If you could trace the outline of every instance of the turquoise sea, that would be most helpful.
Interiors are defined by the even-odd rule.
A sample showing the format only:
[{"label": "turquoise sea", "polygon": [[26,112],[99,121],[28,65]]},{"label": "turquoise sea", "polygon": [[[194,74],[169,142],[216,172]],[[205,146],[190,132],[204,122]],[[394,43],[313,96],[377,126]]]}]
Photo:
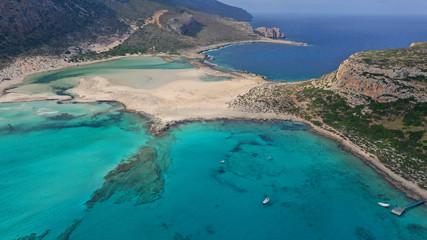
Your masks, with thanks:
[{"label": "turquoise sea", "polygon": [[[40,101],[0,104],[0,230],[0,239],[237,239],[427,239],[427,206],[422,206],[410,210],[401,217],[393,216],[390,211],[377,205],[378,201],[401,205],[413,202],[377,174],[361,160],[346,152],[335,142],[312,133],[308,127],[302,124],[287,122],[215,121],[188,122],[176,126],[159,136],[153,136],[148,131],[150,121],[139,115],[126,112],[121,104],[103,102],[79,104],[69,102]],[[102,76],[146,88],[147,79],[134,74],[130,79],[123,73],[143,69],[185,69],[191,67],[183,62],[167,63],[160,58],[131,58],[111,62],[67,69],[33,76],[25,84],[9,91],[45,91],[57,94],[67,94],[66,90],[76,85],[79,77],[90,76]],[[206,77],[201,81],[227,81],[230,79],[213,79]],[[272,199],[268,205],[261,204],[266,197]]]},{"label": "turquoise sea", "polygon": [[[390,210],[377,206],[377,200],[401,205],[412,202],[382,179],[359,159],[341,149],[337,143],[311,133],[307,127],[301,124],[286,122],[256,122],[224,121],[188,123],[176,127],[156,139],[146,131],[147,122],[136,115],[123,112],[120,105],[103,103],[89,104],[60,104],[45,101],[41,102],[0,104],[2,137],[0,141],[2,183],[0,189],[0,239],[15,239],[35,233],[35,237],[47,233],[44,239],[55,239],[62,234],[70,239],[425,239],[427,231],[426,207],[413,208],[400,218],[390,214]],[[126,171],[107,181],[102,179],[122,160],[128,159],[143,146],[153,148],[155,153],[149,158],[141,157],[141,163],[134,170]],[[89,207],[85,205],[97,189],[102,189],[100,200]],[[149,184],[139,189],[138,182],[145,182],[162,187],[152,192]],[[267,196],[272,200],[266,207],[261,203]]]}]

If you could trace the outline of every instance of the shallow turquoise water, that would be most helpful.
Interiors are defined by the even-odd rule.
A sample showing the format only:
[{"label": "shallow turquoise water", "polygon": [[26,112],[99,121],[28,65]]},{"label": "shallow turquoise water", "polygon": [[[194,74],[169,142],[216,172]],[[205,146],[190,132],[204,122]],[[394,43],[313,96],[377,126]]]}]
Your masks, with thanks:
[{"label": "shallow turquoise water", "polygon": [[168,62],[160,57],[131,57],[110,61],[74,67],[32,75],[25,80],[23,84],[9,90],[9,92],[32,93],[47,93],[54,92],[61,95],[65,94],[67,90],[77,86],[81,77],[90,77],[99,76],[109,79],[114,82],[137,88],[143,88],[147,85],[147,81],[151,80],[149,76],[140,72],[139,70],[167,70],[190,69],[194,67],[184,62],[184,59],[177,59],[173,62]]},{"label": "shallow turquoise water", "polygon": [[[426,207],[421,207],[410,211],[404,216],[400,218],[390,214],[390,209],[381,208],[377,204],[378,200],[399,204],[409,202],[402,194],[392,188],[360,160],[340,149],[336,143],[310,133],[304,125],[289,123],[213,122],[188,124],[172,131],[176,141],[171,154],[173,162],[166,175],[166,184],[164,193],[158,201],[148,204],[136,206],[131,202],[118,205],[111,200],[97,205],[85,217],[75,232],[71,235],[71,239],[116,239],[120,238],[133,239],[425,239],[427,231]],[[261,202],[267,196],[271,198],[271,205],[263,206]],[[273,160],[268,160],[267,156],[272,156]],[[225,160],[224,165],[219,162]]]},{"label": "shallow turquoise water", "polygon": [[39,234],[50,229],[49,239],[57,236],[67,228],[74,219],[80,218],[85,214],[86,208],[84,204],[95,190],[102,185],[104,176],[119,163],[121,159],[132,153],[147,140],[144,124],[137,116],[121,113],[122,108],[118,105],[113,106],[105,103],[83,104],[57,104],[53,102],[30,102],[27,103],[0,104],[0,175],[2,179],[0,186],[0,239],[12,239],[17,236],[27,235],[33,232]]},{"label": "shallow turquoise water", "polygon": [[[0,104],[0,228],[0,239],[18,239],[32,234],[49,239],[118,239],[427,239],[427,208],[423,206],[410,210],[401,218],[390,214],[390,210],[377,206],[378,201],[403,205],[412,202],[382,179],[359,159],[344,151],[334,142],[311,133],[307,127],[301,124],[276,122],[222,121],[189,123],[173,128],[162,136],[154,137],[147,132],[148,122],[134,114],[124,112],[120,104],[110,103],[76,104],[42,101]],[[36,90],[60,93],[74,86],[81,76],[115,76],[125,72],[141,69],[183,69],[192,67],[182,62],[167,63],[160,58],[130,58],[109,62],[67,69],[33,76],[17,89],[35,85],[25,90],[32,93]],[[206,75],[198,79],[202,81],[224,81],[229,79]],[[268,196],[272,200],[268,206],[263,206],[262,201]],[[127,79],[128,75],[122,75],[122,81],[135,82]]]},{"label": "shallow turquoise water", "polygon": [[[154,138],[145,131],[146,123],[135,115],[122,113],[120,105],[100,104],[56,104],[52,102],[34,102],[28,103],[1,104],[0,172],[3,180],[0,186],[0,239],[11,239],[35,233],[39,235],[50,229],[45,239],[54,239],[72,226],[75,220],[81,221],[69,235],[70,239],[425,239],[427,231],[426,206],[413,209],[400,218],[390,214],[390,210],[378,207],[377,200],[402,205],[410,202],[404,195],[390,186],[360,160],[344,151],[334,142],[313,134],[304,125],[293,123],[267,122],[263,123],[231,121],[203,122],[185,124],[175,128],[160,138]],[[165,156],[173,162],[166,171],[160,174],[165,183],[163,191],[158,192],[157,200],[139,205],[135,205],[138,192],[124,188],[116,191],[111,198],[96,203],[89,210],[84,204],[103,183],[103,177],[123,159],[133,154],[139,146],[155,146],[159,155]],[[150,177],[145,174],[129,176],[126,172],[118,177],[130,184]],[[271,205],[263,206],[261,202],[267,196],[271,198]],[[149,159],[144,163],[147,168],[155,159]]]}]

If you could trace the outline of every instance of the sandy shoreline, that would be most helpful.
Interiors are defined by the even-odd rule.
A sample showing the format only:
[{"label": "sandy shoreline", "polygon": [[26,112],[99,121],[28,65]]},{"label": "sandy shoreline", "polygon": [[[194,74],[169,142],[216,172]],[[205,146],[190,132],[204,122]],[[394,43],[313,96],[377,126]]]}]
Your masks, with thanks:
[{"label": "sandy shoreline", "polygon": [[378,158],[378,157],[366,151],[348,139],[339,132],[331,128],[329,130],[315,125],[307,120],[299,118],[292,114],[257,114],[247,113],[245,117],[244,114],[240,117],[222,118],[219,117],[210,119],[189,119],[178,121],[172,121],[162,125],[161,126],[154,124],[150,130],[155,134],[159,134],[177,125],[184,123],[203,121],[232,120],[255,121],[284,121],[285,118],[288,121],[305,124],[305,125],[309,126],[312,132],[337,142],[347,151],[359,158],[369,166],[389,183],[400,191],[406,194],[407,197],[416,200],[427,199],[427,190],[422,189],[418,185],[403,178],[392,171],[383,164]]},{"label": "sandy shoreline", "polygon": [[[83,78],[77,87],[73,89],[72,93],[78,95],[74,102],[116,101],[122,103],[128,111],[138,112],[150,117],[154,122],[151,132],[160,133],[170,127],[184,122],[221,119],[244,120],[279,120],[288,119],[295,122],[299,122],[309,125],[313,132],[337,141],[347,150],[360,158],[393,185],[413,199],[427,199],[427,191],[397,175],[380,162],[378,158],[347,139],[337,131],[331,128],[325,129],[315,125],[310,122],[290,114],[251,113],[230,109],[227,104],[236,97],[245,93],[252,88],[266,83],[262,76],[250,73],[236,72],[225,73],[207,66],[200,60],[206,57],[202,52],[235,44],[245,44],[263,42],[306,46],[308,44],[282,40],[263,39],[257,40],[221,43],[182,51],[181,56],[198,62],[201,64],[193,64],[198,68],[194,70],[182,71],[182,79],[163,85],[153,90],[131,88],[126,86],[112,86],[108,80],[100,77],[88,78]],[[111,58],[80,63],[68,63],[59,58],[49,61],[45,59],[43,64],[39,64],[39,59],[33,59],[27,63],[28,59],[21,59],[7,71],[18,71],[15,78],[0,82],[0,102],[51,100],[64,100],[68,98],[43,95],[37,95],[31,96],[15,94],[4,94],[4,89],[22,82],[28,76],[32,74],[101,62],[114,60],[130,56],[120,56]],[[234,80],[215,82],[199,82],[187,79],[206,74],[216,76],[230,76]],[[0,80],[9,76],[2,71],[0,75]]]},{"label": "sandy shoreline", "polygon": [[262,39],[253,40],[237,41],[226,42],[220,43],[204,46],[197,47],[180,51],[180,54],[191,59],[200,58],[204,58],[207,56],[203,53],[210,50],[214,50],[233,45],[249,44],[258,43],[265,43],[282,44],[286,45],[305,46],[309,46],[310,44],[302,42],[299,42],[287,40],[283,40],[266,38],[262,38]]},{"label": "sandy shoreline", "polygon": [[[427,190],[423,189],[416,184],[407,180],[402,177],[398,175],[381,163],[378,157],[366,151],[360,147],[356,144],[349,140],[338,131],[331,128],[332,131],[319,127],[305,120],[300,119],[301,121],[296,122],[301,122],[309,125],[313,132],[336,141],[340,143],[344,149],[361,159],[372,168],[381,176],[385,179],[392,185],[398,189],[402,192],[406,194],[406,196],[412,199],[418,200],[427,199]],[[337,133],[331,132],[333,131]]]},{"label": "sandy shoreline", "polygon": [[[18,58],[9,66],[1,70],[0,71],[0,97],[4,95],[4,90],[13,86],[21,83],[29,76],[35,74],[64,69],[72,67],[110,61],[134,56],[169,56],[165,53],[160,53],[156,54],[137,54],[122,56],[117,56],[103,59],[80,62],[66,62],[62,56],[35,56]],[[285,40],[278,40],[266,38],[261,38],[263,39],[226,42],[198,47],[180,51],[180,55],[190,59],[203,58],[207,55],[200,54],[205,51],[217,49],[226,46],[239,44],[262,43],[269,43],[290,45],[305,46],[310,45],[307,43]]]}]

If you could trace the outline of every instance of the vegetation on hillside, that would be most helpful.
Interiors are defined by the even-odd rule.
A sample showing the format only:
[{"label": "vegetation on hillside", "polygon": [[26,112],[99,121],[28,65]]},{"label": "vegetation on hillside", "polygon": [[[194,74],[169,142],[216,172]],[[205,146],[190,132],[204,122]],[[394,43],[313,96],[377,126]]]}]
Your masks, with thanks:
[{"label": "vegetation on hillside", "polygon": [[382,68],[384,67],[389,68],[399,68],[406,67],[415,68],[419,68],[427,71],[426,63],[427,49],[427,42],[422,42],[414,45],[414,46],[407,48],[394,49],[371,51],[367,51],[358,53],[351,59],[363,62],[367,64]]},{"label": "vegetation on hillside", "polygon": [[[249,25],[202,12],[218,13],[224,10],[224,16],[233,17],[237,19],[247,14],[244,10],[226,5],[213,0],[205,2],[201,0],[185,1],[185,6],[180,5],[179,1],[164,0],[70,0],[56,1],[52,0],[40,1],[33,0],[23,1],[5,0],[0,3],[0,68],[12,58],[21,54],[49,54],[60,55],[67,52],[70,57],[69,61],[77,61],[136,53],[159,52],[174,52],[178,49],[223,41],[250,39],[255,37],[248,27]],[[102,53],[88,52],[82,49],[71,57],[68,49],[71,45],[79,47],[81,43],[93,43],[101,41],[107,42],[113,35],[120,36],[130,29],[130,25],[136,30],[132,36],[112,50]],[[192,14],[196,21],[194,28],[186,32],[186,36],[174,32],[167,28],[167,23],[185,12]],[[168,12],[160,17],[163,27],[144,23],[159,10],[167,10]],[[211,9],[211,5],[216,7]]]},{"label": "vegetation on hillside", "polygon": [[[196,46],[213,44],[219,42],[246,40],[251,39],[255,39],[259,37],[255,34],[247,23],[236,22],[232,20],[225,19],[217,16],[192,10],[176,9],[171,9],[160,17],[160,23],[164,28],[160,28],[154,24],[150,24],[139,29],[120,45],[108,51],[100,53],[90,52],[77,54],[70,58],[69,61],[82,61],[90,59],[100,59],[112,56],[123,56],[127,54],[148,53],[164,52],[169,53],[177,53],[178,50]],[[176,18],[185,12],[191,14],[194,18],[196,22],[196,27],[184,35],[178,34],[167,28],[169,20]]]},{"label": "vegetation on hillside", "polygon": [[[42,48],[46,48],[47,44],[51,49],[60,48],[76,42],[94,39],[101,35],[118,33],[120,34],[127,30],[127,26],[119,21],[116,17],[114,11],[98,1],[74,0],[64,0],[60,1],[46,0],[42,1],[36,0],[17,1],[15,0],[1,0],[0,5],[0,58],[12,57],[27,51]],[[69,34],[79,32],[70,39]]]},{"label": "vegetation on hillside", "polygon": [[[324,82],[324,77],[314,81],[290,84],[277,84],[258,87],[253,89],[230,104],[234,108],[238,108],[245,111],[262,112],[290,113],[307,120],[318,126],[334,131],[338,131],[350,140],[378,157],[381,162],[403,177],[418,184],[422,188],[427,189],[427,129],[427,103],[424,99],[427,92],[420,92],[416,97],[404,97],[411,95],[406,94],[412,88],[397,88],[396,98],[388,101],[379,101],[371,98],[361,92],[351,91],[339,87],[328,89],[330,82]],[[401,70],[400,66],[409,66],[419,72],[427,68],[427,54],[421,54],[427,50],[427,43],[420,43],[407,49],[397,49],[365,52],[354,55],[350,60],[356,62],[370,59],[369,64],[393,70]],[[374,84],[383,79],[378,79],[378,72],[367,72],[369,68],[362,75]],[[333,81],[338,81],[336,74],[331,74],[334,76]],[[353,84],[357,84],[358,80],[350,79]]]},{"label": "vegetation on hillside", "polygon": [[181,5],[189,8],[195,10],[225,17],[232,18],[236,20],[243,21],[248,21],[252,20],[252,15],[243,9],[227,5],[216,0],[175,0],[173,1]]}]

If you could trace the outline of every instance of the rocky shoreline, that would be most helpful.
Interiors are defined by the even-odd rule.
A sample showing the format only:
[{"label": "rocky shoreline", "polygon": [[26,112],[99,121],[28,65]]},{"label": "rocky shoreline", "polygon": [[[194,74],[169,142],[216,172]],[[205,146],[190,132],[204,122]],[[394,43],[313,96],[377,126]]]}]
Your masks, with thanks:
[{"label": "rocky shoreline", "polygon": [[[301,118],[297,117],[293,114],[261,113],[253,113],[240,111],[228,111],[222,112],[218,115],[214,114],[201,117],[184,117],[180,119],[169,119],[159,120],[158,116],[130,107],[118,99],[91,99],[89,98],[83,101],[117,101],[122,103],[125,107],[126,111],[131,111],[139,113],[143,113],[144,118],[149,117],[153,123],[150,130],[153,134],[157,135],[176,125],[193,121],[211,121],[220,119],[235,120],[268,121],[276,121],[286,119],[291,121],[303,123],[309,125],[313,132],[332,139],[338,142],[347,150],[360,158],[394,186],[403,192],[409,197],[415,199],[427,199],[427,191],[421,188],[415,184],[401,177],[392,171],[379,161],[378,157],[368,152],[361,147],[347,139],[343,134],[330,127],[323,128],[315,125],[311,122]],[[6,101],[2,101],[2,99],[7,99],[4,93],[5,88],[21,83],[28,75],[43,72],[81,65],[113,60],[122,58],[128,56],[123,56],[95,61],[91,61],[80,63],[67,63],[60,59],[45,57],[46,58],[37,57],[26,63],[27,59],[20,59],[14,64],[5,70],[0,72],[0,79],[11,77],[11,80],[0,82],[0,102],[21,101],[46,100],[61,100],[57,98],[48,98],[44,95],[34,99],[10,99]],[[190,49],[181,52],[181,56],[194,60],[207,58],[202,52],[235,44],[246,44],[262,42],[299,45],[304,46],[309,44],[280,40],[264,39],[262,40],[257,40],[233,42],[224,43]],[[237,72],[237,74],[256,79],[254,84],[259,86],[266,83],[265,79],[254,74]],[[200,61],[197,67],[202,68],[203,61]],[[38,60],[42,60],[42,64],[34,65]],[[204,65],[206,69],[211,67]],[[160,54],[155,56],[164,56]]]}]

